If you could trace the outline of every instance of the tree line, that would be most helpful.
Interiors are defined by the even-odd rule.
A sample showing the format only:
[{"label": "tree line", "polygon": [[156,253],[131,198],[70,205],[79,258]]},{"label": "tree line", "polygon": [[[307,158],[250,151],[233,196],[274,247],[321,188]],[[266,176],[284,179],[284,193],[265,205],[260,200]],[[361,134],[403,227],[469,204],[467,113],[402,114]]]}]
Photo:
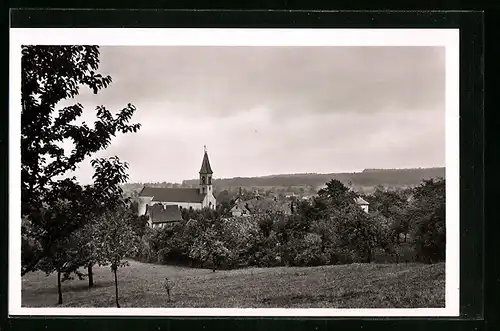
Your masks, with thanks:
[{"label": "tree line", "polygon": [[136,258],[148,262],[183,264],[195,267],[226,268],[286,266],[309,266],[377,261],[377,254],[386,257],[382,262],[418,262],[433,263],[445,260],[445,180],[426,180],[419,186],[401,191],[387,191],[380,188],[373,194],[363,197],[370,202],[371,211],[367,214],[355,203],[356,193],[334,178],[319,193],[312,201],[295,201],[291,215],[271,213],[235,218],[226,214],[230,208],[198,211],[188,210],[183,211],[183,221],[158,230],[148,229],[141,241]]}]

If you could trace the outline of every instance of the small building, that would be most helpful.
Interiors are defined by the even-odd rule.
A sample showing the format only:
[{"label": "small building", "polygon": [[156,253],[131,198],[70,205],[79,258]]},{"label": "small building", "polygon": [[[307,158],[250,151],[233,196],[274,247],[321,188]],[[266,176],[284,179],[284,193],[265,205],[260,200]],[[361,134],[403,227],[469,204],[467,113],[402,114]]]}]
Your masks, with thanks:
[{"label": "small building", "polygon": [[291,214],[291,201],[276,200],[273,198],[262,197],[260,198],[255,198],[244,201],[240,198],[235,199],[235,204],[231,212],[234,210],[233,216],[235,216],[241,212],[241,215],[254,215],[270,213]]},{"label": "small building", "polygon": [[303,200],[310,200],[315,196],[317,195],[313,193],[305,193],[303,194],[302,194],[300,198]]},{"label": "small building", "polygon": [[164,226],[178,222],[182,220],[181,210],[180,210],[179,206],[175,205],[164,205],[159,203],[152,206],[147,209],[146,213],[149,217],[149,226],[154,229],[159,228],[163,228]]},{"label": "small building", "polygon": [[355,202],[359,207],[360,205],[361,209],[367,213],[369,212],[369,203],[367,201],[360,197],[357,197],[355,200]]},{"label": "small building", "polygon": [[247,206],[242,206],[239,204],[235,204],[231,209],[230,211],[232,216],[235,217],[246,216],[250,215],[250,211]]}]

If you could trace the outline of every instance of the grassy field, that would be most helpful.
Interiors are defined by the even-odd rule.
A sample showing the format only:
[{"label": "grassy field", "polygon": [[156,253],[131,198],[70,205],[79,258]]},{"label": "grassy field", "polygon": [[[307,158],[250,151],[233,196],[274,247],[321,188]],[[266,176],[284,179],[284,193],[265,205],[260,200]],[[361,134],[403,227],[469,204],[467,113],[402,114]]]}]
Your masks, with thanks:
[{"label": "grassy field", "polygon": [[[214,273],[210,270],[148,264],[130,261],[130,266],[119,270],[119,281],[120,303],[121,307],[176,307],[221,308],[225,307],[246,308],[313,308],[409,308],[426,307],[430,308],[445,307],[445,272],[444,263],[432,265],[412,264],[355,264],[335,266],[307,267],[252,268],[226,271],[218,271]],[[63,307],[115,307],[114,279],[109,267],[95,268],[94,287],[89,290],[87,280],[75,280],[63,282]],[[23,277],[22,292],[22,306],[27,307],[55,307],[57,302],[57,284],[56,275],[48,275],[38,272],[29,274]],[[163,287],[165,277],[169,278],[173,286],[171,291],[172,301],[168,302],[166,293]]]}]

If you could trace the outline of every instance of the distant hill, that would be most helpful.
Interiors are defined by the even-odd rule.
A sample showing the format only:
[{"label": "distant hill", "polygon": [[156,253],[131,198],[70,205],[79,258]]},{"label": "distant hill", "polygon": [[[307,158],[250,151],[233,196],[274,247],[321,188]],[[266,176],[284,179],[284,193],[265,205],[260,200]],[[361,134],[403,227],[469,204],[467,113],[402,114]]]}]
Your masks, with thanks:
[{"label": "distant hill", "polygon": [[[286,174],[257,177],[242,177],[215,179],[213,184],[219,189],[223,189],[227,187],[278,187],[301,186],[320,187],[330,180],[335,179],[339,180],[347,184],[350,182],[352,186],[365,187],[373,187],[379,185],[391,187],[402,187],[418,185],[424,179],[445,177],[445,167],[440,168],[395,169],[365,169],[364,171],[355,173],[341,173],[319,174],[312,173],[306,174]],[[183,185],[188,186],[193,185],[197,185],[198,181],[197,179],[183,181]]]},{"label": "distant hill", "polygon": [[[361,192],[368,193],[374,190],[376,186],[381,185],[388,188],[401,188],[418,185],[425,179],[445,177],[445,167],[437,168],[390,169],[366,169],[361,172],[349,173],[340,173],[320,174],[316,173],[286,174],[273,175],[258,177],[242,177],[214,179],[213,183],[217,192],[224,190],[236,191],[239,187],[249,189],[291,191],[315,192],[327,182],[332,179],[336,179],[351,187],[355,190]],[[166,183],[146,183],[147,186],[166,187],[197,187],[199,179],[184,180],[182,184]],[[144,183],[130,183],[123,186],[124,190],[127,195],[140,191],[144,185]]]}]

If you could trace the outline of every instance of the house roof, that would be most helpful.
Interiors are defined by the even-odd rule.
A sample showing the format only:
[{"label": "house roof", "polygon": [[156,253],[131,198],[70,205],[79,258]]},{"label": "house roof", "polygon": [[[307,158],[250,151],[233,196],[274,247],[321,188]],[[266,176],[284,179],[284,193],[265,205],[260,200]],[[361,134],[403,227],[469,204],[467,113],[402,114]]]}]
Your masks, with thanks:
[{"label": "house roof", "polygon": [[367,201],[360,197],[357,197],[355,200],[356,204],[363,205],[369,205],[369,203]]},{"label": "house roof", "polygon": [[148,208],[148,213],[153,224],[157,223],[161,223],[181,221],[182,219],[181,213],[179,207],[176,205],[168,205],[164,207],[163,205],[158,203]]},{"label": "house roof", "polygon": [[248,207],[246,206],[241,206],[237,204],[236,204],[231,208],[231,212],[232,211],[238,210],[237,209],[250,211]]},{"label": "house roof", "polygon": [[289,213],[291,210],[291,206],[290,202],[286,201],[281,201],[277,202],[272,198],[256,199],[255,198],[245,201],[240,201],[238,204],[240,208],[246,207],[248,205],[247,209],[253,213],[276,212],[280,212]]},{"label": "house roof", "polygon": [[205,196],[205,194],[201,194],[197,188],[166,188],[148,187],[144,187],[139,194],[139,196],[144,197],[153,197],[152,201],[169,202],[184,202],[201,203]]},{"label": "house roof", "polygon": [[213,172],[211,168],[207,152],[205,151],[202,163],[201,168],[199,172],[201,174],[213,174]]}]

